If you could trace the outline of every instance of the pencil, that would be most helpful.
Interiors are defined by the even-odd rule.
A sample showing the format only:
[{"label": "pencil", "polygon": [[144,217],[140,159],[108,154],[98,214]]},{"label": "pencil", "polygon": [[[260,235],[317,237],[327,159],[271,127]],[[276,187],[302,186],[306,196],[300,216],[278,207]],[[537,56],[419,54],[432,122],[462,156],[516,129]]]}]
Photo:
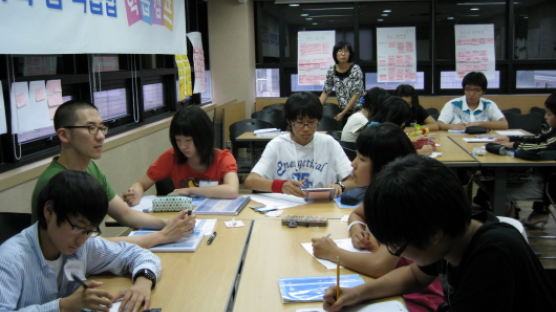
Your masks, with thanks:
[{"label": "pencil", "polygon": [[336,267],[336,287],[337,285],[336,292],[336,300],[340,299],[339,298],[340,292],[340,260],[338,255],[336,258],[337,269]]}]

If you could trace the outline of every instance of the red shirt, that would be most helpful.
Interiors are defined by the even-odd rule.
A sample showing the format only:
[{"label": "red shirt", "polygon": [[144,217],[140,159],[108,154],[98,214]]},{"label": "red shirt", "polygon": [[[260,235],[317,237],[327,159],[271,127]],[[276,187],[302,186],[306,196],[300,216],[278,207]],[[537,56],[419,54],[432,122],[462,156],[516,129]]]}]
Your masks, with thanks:
[{"label": "red shirt", "polygon": [[198,181],[217,181],[219,185],[223,183],[224,175],[229,172],[237,172],[237,162],[229,150],[225,150],[215,149],[215,156],[212,163],[206,171],[202,172],[197,172],[192,169],[187,162],[183,164],[178,164],[174,149],[170,148],[161,155],[155,162],[151,164],[147,171],[148,177],[154,181],[159,181],[167,178],[171,178],[175,188],[182,188],[190,186],[190,180],[198,186]]}]

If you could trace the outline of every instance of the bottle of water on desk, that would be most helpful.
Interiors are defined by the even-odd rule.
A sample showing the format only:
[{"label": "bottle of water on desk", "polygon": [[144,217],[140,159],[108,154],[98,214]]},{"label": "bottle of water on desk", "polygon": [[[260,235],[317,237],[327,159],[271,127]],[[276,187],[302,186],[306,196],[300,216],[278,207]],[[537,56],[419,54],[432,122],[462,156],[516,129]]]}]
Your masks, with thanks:
[{"label": "bottle of water on desk", "polygon": [[512,149],[505,146],[501,146],[499,150],[499,154],[501,155],[505,155],[513,157],[515,153],[516,152]]}]

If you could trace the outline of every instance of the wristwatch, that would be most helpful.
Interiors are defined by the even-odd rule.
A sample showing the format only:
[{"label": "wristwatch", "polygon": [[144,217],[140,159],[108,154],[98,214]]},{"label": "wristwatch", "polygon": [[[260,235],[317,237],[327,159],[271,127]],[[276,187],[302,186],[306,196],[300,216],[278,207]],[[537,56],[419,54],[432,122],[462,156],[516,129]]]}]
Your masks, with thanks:
[{"label": "wristwatch", "polygon": [[133,280],[135,283],[135,280],[139,277],[143,277],[151,281],[152,282],[152,286],[151,289],[154,289],[156,282],[156,275],[151,270],[147,269],[141,269],[133,276]]}]

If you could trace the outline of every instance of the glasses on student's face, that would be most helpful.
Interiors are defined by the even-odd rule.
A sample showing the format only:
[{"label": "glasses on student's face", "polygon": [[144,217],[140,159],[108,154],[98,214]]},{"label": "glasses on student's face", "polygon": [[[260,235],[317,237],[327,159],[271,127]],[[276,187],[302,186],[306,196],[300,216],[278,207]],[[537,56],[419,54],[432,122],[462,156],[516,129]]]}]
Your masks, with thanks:
[{"label": "glasses on student's face", "polygon": [[100,235],[101,233],[100,229],[97,226],[97,228],[93,230],[89,230],[75,225],[68,219],[66,220],[71,227],[72,230],[74,234],[79,235],[84,235],[90,237],[95,237]]},{"label": "glasses on student's face", "polygon": [[408,245],[407,241],[406,243],[403,244],[398,246],[394,245],[386,245],[388,252],[392,255],[398,257],[400,257],[403,252],[404,252]]},{"label": "glasses on student's face", "polygon": [[478,87],[465,87],[464,90],[465,93],[479,93],[483,91],[482,88]]},{"label": "glasses on student's face", "polygon": [[108,127],[102,124],[101,125],[91,124],[87,124],[89,125],[75,126],[64,126],[63,128],[73,129],[77,129],[82,128],[87,129],[90,135],[93,135],[95,136],[100,132],[104,133],[102,134],[106,136],[108,132]]},{"label": "glasses on student's face", "polygon": [[349,54],[349,50],[345,49],[341,49],[337,51],[337,54],[343,54],[341,55]]},{"label": "glasses on student's face", "polygon": [[292,126],[297,129],[301,129],[305,127],[307,127],[311,129],[315,128],[318,124],[318,120],[314,120],[309,122],[304,122],[296,121],[292,122]]}]

